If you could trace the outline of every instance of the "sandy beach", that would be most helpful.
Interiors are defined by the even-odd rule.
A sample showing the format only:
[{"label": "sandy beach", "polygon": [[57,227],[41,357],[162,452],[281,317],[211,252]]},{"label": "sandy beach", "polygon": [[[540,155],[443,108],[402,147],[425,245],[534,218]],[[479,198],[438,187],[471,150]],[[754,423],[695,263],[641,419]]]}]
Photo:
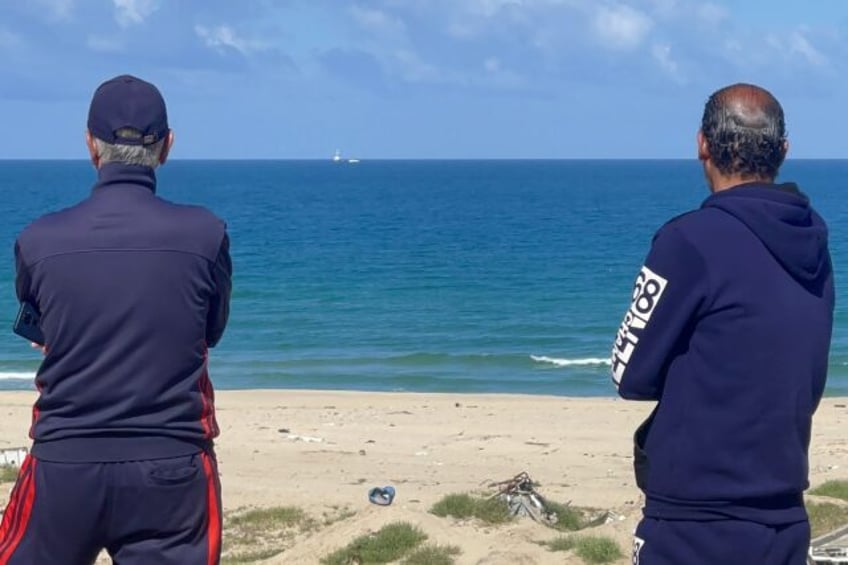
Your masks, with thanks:
[{"label": "sandy beach", "polygon": [[[468,492],[494,492],[487,484],[507,479],[525,470],[539,485],[539,493],[554,501],[611,511],[613,517],[607,524],[591,529],[591,533],[613,537],[627,554],[631,532],[640,515],[641,498],[631,475],[631,433],[653,405],[608,398],[574,398],[510,395],[471,395],[276,390],[219,392],[216,402],[221,433],[217,446],[226,513],[248,507],[299,506],[312,516],[341,515],[342,519],[287,540],[285,550],[264,563],[313,563],[361,535],[395,521],[407,521],[420,527],[433,543],[459,546],[458,564],[536,564],[582,562],[566,553],[552,553],[537,542],[556,538],[560,534],[525,517],[505,526],[485,526],[473,521],[436,517],[427,511],[444,495]],[[848,477],[848,449],[844,432],[848,418],[848,399],[825,398],[816,416],[811,451],[811,482],[814,486],[830,479]],[[27,432],[34,393],[0,393],[0,449],[28,445]],[[366,494],[372,486],[394,485],[398,494],[390,507],[370,504]]]}]

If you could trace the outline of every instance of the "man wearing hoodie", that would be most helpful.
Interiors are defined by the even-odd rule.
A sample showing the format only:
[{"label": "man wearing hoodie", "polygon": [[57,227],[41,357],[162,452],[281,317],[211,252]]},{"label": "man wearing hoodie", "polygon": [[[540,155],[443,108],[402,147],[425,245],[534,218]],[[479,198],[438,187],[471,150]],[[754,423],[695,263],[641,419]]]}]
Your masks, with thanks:
[{"label": "man wearing hoodie", "polygon": [[711,194],[698,209],[673,219],[658,230],[635,285],[632,302],[619,331],[612,352],[612,377],[624,399],[658,401],[653,413],[635,434],[636,481],[645,494],[644,517],[636,529],[632,561],[646,565],[804,564],[811,533],[801,493],[808,487],[808,454],[812,417],[825,387],[834,303],[834,289],[826,225],[794,183],[774,183],[787,151],[783,110],[772,94],[756,86],[738,83],[715,92],[707,102],[696,144]]}]

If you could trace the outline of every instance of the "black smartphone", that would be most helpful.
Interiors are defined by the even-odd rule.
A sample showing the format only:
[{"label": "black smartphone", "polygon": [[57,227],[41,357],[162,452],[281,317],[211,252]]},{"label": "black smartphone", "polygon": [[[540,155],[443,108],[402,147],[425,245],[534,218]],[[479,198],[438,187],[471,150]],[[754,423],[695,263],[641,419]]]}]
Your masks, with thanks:
[{"label": "black smartphone", "polygon": [[28,302],[22,302],[13,327],[13,332],[32,342],[42,346],[46,343],[40,327],[40,314],[33,305]]}]

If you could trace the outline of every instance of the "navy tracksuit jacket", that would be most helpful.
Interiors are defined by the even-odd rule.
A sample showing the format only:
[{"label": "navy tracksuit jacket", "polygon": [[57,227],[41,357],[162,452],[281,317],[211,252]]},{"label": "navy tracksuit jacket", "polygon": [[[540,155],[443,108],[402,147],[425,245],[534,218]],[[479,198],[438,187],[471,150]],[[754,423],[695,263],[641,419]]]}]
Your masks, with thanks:
[{"label": "navy tracksuit jacket", "polygon": [[202,207],[173,204],[156,196],[153,169],[112,163],[103,165],[91,196],[73,207],[38,219],[21,233],[15,245],[17,298],[32,303],[40,313],[47,351],[35,378],[39,396],[33,410],[32,455],[25,461],[0,526],[0,565],[40,563],[91,564],[102,548],[122,564],[213,565],[219,561],[221,545],[221,512],[220,489],[212,441],[218,434],[212,386],[207,371],[207,350],[220,340],[228,319],[231,279],[229,244],[224,223]]},{"label": "navy tracksuit jacket", "polygon": [[225,224],[202,207],[173,204],[156,196],[154,171],[148,167],[105,164],[99,171],[99,180],[90,197],[75,206],[39,219],[22,231],[15,246],[18,299],[31,302],[40,312],[47,353],[35,379],[40,395],[35,407],[32,430],[33,452],[39,459],[77,462],[159,458],[197,453],[217,435],[212,387],[207,374],[207,347],[213,347],[221,337],[228,318],[231,269]]}]

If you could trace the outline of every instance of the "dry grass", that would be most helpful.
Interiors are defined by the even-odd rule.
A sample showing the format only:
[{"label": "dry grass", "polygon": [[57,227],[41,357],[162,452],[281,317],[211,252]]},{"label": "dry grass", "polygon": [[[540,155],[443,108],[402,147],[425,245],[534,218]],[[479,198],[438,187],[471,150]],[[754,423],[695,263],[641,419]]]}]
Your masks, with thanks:
[{"label": "dry grass", "polygon": [[337,508],[323,514],[320,522],[307,515],[302,509],[294,507],[272,507],[266,508],[240,509],[227,513],[224,518],[223,546],[222,551],[222,565],[230,564],[251,563],[264,560],[282,553],[290,547],[295,537],[302,533],[313,531],[352,516],[352,512],[345,508]]}]

